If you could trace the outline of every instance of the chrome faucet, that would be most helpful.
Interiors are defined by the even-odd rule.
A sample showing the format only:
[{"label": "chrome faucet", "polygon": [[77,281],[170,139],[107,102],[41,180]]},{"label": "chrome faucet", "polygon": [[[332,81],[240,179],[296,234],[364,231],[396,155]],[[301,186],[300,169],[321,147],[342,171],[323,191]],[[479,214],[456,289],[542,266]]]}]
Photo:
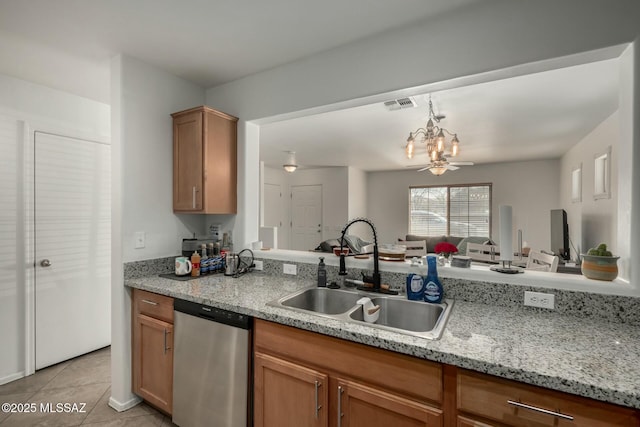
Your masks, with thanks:
[{"label": "chrome faucet", "polygon": [[372,277],[368,277],[363,274],[363,282],[373,283],[373,288],[358,287],[358,289],[368,291],[391,294],[397,294],[397,291],[386,290],[381,288],[381,278],[379,268],[379,258],[377,236],[376,229],[372,221],[366,218],[361,217],[350,220],[342,230],[340,242],[340,261],[339,276],[347,276],[345,257],[342,251],[344,244],[344,238],[348,228],[355,223],[359,222],[363,222],[367,224],[371,227],[373,233],[374,243],[373,255],[374,261],[374,269]]}]

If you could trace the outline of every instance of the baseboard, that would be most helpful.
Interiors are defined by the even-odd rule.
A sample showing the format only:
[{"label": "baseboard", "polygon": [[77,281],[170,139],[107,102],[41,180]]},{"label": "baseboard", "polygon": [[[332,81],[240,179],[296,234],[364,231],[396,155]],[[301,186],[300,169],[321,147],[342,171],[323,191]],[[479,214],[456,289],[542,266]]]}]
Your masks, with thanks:
[{"label": "baseboard", "polygon": [[25,377],[25,375],[24,370],[20,372],[16,373],[0,378],[0,385],[3,385],[21,378]]},{"label": "baseboard", "polygon": [[3,385],[21,378],[25,377],[25,373],[26,372],[22,371],[20,372],[11,374],[7,376],[0,378],[0,385]]},{"label": "baseboard", "polygon": [[131,399],[125,402],[120,402],[110,396],[109,402],[109,406],[116,410],[118,412],[123,412],[132,408],[142,402],[141,398],[135,395]]}]

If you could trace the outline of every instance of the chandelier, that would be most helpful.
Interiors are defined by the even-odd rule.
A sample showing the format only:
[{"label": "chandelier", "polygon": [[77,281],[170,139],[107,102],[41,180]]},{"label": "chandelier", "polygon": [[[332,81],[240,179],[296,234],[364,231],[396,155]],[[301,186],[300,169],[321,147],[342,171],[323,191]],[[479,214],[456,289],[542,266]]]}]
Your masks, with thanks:
[{"label": "chandelier", "polygon": [[[405,152],[408,159],[413,157],[416,143],[424,144],[431,163],[429,170],[435,175],[441,175],[447,170],[446,166],[449,164],[445,156],[445,151],[447,156],[454,157],[458,155],[459,151],[459,140],[456,133],[451,132],[443,127],[439,126],[440,121],[446,117],[443,115],[437,115],[434,113],[432,100],[430,94],[429,99],[429,111],[428,120],[425,127],[417,129],[409,134],[405,148]],[[447,145],[445,133],[449,136],[453,137]]]}]

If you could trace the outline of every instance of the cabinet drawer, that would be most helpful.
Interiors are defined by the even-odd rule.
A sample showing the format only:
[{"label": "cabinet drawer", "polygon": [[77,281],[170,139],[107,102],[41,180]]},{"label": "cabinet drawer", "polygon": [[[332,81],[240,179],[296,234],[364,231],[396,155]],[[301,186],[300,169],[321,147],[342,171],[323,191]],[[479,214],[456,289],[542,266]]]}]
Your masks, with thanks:
[{"label": "cabinet drawer", "polygon": [[134,313],[138,314],[142,314],[171,323],[173,323],[173,298],[138,289],[133,289],[133,305]]},{"label": "cabinet drawer", "polygon": [[528,427],[554,426],[552,427],[573,426],[590,427],[639,426],[637,415],[634,410],[589,399],[488,376],[467,371],[459,370],[457,377],[457,406],[460,411],[481,416],[507,425]]}]

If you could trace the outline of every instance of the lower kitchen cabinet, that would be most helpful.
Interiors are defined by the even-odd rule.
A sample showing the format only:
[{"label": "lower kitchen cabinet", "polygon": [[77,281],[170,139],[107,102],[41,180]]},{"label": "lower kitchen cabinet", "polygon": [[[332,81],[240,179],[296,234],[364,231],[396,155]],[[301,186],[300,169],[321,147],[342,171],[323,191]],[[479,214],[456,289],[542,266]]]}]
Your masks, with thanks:
[{"label": "lower kitchen cabinet", "polygon": [[159,295],[135,289],[133,294],[132,331],[132,375],[133,391],[150,404],[170,415],[172,413],[173,377],[173,299]]},{"label": "lower kitchen cabinet", "polygon": [[254,422],[256,427],[308,426],[355,427],[443,427],[443,420],[439,402],[442,398],[442,372],[439,364],[420,360],[403,355],[263,321],[256,320],[254,326],[255,353],[254,366]]},{"label": "lower kitchen cabinet", "polygon": [[297,427],[302,426],[319,427],[328,425],[328,376],[318,371],[311,369],[264,354],[256,353],[254,361],[255,376],[254,417],[255,427]]},{"label": "lower kitchen cabinet", "polygon": [[423,426],[421,427],[442,426],[443,420],[441,411],[403,397],[382,391],[357,382],[345,380],[339,380],[337,390],[336,424],[341,427],[362,427],[379,426],[412,427]]},{"label": "lower kitchen cabinet", "polygon": [[590,399],[428,361],[256,319],[254,326],[255,368],[255,427],[304,426],[355,427],[430,427],[434,426],[455,427],[640,427],[640,411]]}]

